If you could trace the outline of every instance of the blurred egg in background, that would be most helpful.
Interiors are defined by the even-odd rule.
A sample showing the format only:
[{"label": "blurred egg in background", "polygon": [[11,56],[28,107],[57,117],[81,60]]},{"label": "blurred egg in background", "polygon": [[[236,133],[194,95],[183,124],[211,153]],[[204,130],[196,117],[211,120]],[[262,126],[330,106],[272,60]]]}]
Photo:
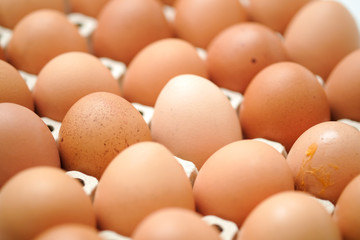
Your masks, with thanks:
[{"label": "blurred egg in background", "polygon": [[250,22],[245,22],[233,25],[223,30],[212,40],[207,49],[207,67],[209,74],[209,78],[218,86],[242,93],[244,92],[254,76],[265,67],[273,63],[287,60],[287,55],[281,39],[275,32],[263,24]]},{"label": "blurred egg in background", "polygon": [[52,1],[44,0],[2,0],[0,3],[0,25],[6,28],[13,29],[18,22],[24,17],[34,11],[42,9],[51,9],[56,10],[61,12],[65,12],[66,8],[66,1],[62,0],[50,0]]},{"label": "blurred egg in background", "polygon": [[65,14],[55,10],[44,9],[35,11],[21,19],[16,25],[13,31],[12,36],[6,49],[6,53],[7,61],[17,68],[26,72],[33,74],[38,74],[44,65],[54,57],[62,53],[70,51],[77,51],[88,52],[88,47],[85,39],[78,31],[77,27],[68,20]]},{"label": "blurred egg in background", "polygon": [[164,15],[161,3],[156,0],[115,0],[107,3],[100,12],[97,17],[98,25],[92,37],[95,56],[106,57],[128,64],[139,51],[147,45],[157,40],[170,37],[172,36],[172,30]]},{"label": "blurred egg in background", "polygon": [[247,16],[245,11],[239,0],[224,0],[220,1],[216,0],[209,0],[205,1],[199,0],[177,0],[174,5],[176,13],[174,21],[174,27],[176,36],[188,41],[198,47],[206,49],[211,40],[220,32],[226,28],[234,24],[247,21]]}]

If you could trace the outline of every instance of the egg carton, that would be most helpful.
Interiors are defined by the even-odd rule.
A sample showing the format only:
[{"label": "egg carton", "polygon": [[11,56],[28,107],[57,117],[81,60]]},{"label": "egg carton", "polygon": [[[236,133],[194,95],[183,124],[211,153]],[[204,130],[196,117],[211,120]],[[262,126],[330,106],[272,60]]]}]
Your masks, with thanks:
[{"label": "egg carton", "polygon": [[[201,218],[210,225],[215,226],[219,231],[222,240],[233,240],[240,230],[234,222],[226,220],[214,215],[208,215]],[[91,47],[91,37],[97,26],[97,22],[94,18],[78,13],[68,13],[68,20],[78,26],[79,32],[82,36],[86,38]],[[82,183],[83,189],[88,196],[93,199],[99,181],[94,177],[90,176],[78,171],[66,171],[67,174]],[[126,71],[126,66],[124,63],[108,58],[101,57],[100,61],[109,68],[114,78],[121,84],[124,75]],[[192,162],[174,156],[183,168],[192,185],[197,177],[198,170]],[[220,88],[229,100],[233,108],[238,111],[243,100],[243,95],[239,93],[224,88]],[[138,103],[131,103],[142,115],[146,123],[150,126],[151,121],[155,108]],[[131,240],[131,238],[122,235],[110,230],[101,230],[98,235],[104,240]],[[55,140],[58,140],[61,123],[46,117],[41,118],[50,130]],[[360,6],[360,2],[349,0],[335,0],[344,4],[355,17],[356,21],[360,24],[360,15],[356,11]],[[10,41],[12,34],[12,30],[0,26],[0,46],[4,49]],[[253,140],[261,141],[268,144],[273,147],[285,157],[287,156],[287,152],[282,144],[263,138],[257,138]],[[19,72],[32,92],[36,82],[37,76],[20,70]],[[163,9],[167,20],[172,21],[175,17],[175,12],[173,7],[165,5]],[[327,200],[323,200],[315,197],[331,215],[334,210],[334,204]],[[348,124],[360,130],[360,123],[349,119],[341,119],[340,121]],[[206,59],[207,54],[205,49],[197,48],[197,52],[202,59]],[[321,85],[324,85],[324,80],[317,76]],[[241,3],[245,0],[239,0]]]}]

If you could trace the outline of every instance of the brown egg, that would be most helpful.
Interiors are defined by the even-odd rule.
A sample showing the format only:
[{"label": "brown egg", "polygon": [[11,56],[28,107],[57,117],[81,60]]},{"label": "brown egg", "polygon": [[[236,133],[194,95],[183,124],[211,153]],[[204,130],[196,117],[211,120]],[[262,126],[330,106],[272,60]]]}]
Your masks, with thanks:
[{"label": "brown egg", "polygon": [[297,189],[308,192],[320,198],[336,203],[339,196],[349,181],[360,173],[360,132],[355,128],[344,123],[335,121],[331,121],[318,124],[310,128],[301,135],[294,144],[288,155],[287,160],[293,175]]},{"label": "brown egg", "polygon": [[99,182],[95,195],[94,204],[99,228],[106,230],[113,230],[123,235],[130,236],[138,224],[149,214],[159,209],[167,207],[179,207],[191,210],[194,210],[194,201],[192,191],[191,184],[182,167],[173,156],[170,151],[160,144],[153,142],[141,142],[133,145],[121,152],[108,166]]},{"label": "brown egg", "polygon": [[97,56],[111,58],[128,64],[135,55],[143,48],[147,45],[157,40],[169,37],[172,35],[170,27],[163,12],[162,5],[156,0],[114,0],[105,5],[98,16],[98,26],[94,33],[93,38],[94,51]]},{"label": "brown egg", "polygon": [[177,0],[160,0],[161,2],[167,5],[171,5],[170,6],[174,5]]},{"label": "brown egg", "polygon": [[41,9],[51,9],[59,11],[64,13],[66,5],[64,0],[50,0],[52,1],[46,0],[0,0],[0,25],[4,27],[12,29],[20,20],[28,14],[34,11]]},{"label": "brown egg", "polygon": [[12,103],[0,103],[0,189],[6,181],[18,172],[24,169],[35,166],[43,165],[56,167],[60,167],[60,161],[56,143],[51,133],[46,125],[34,112],[23,106]]},{"label": "brown egg", "polygon": [[112,93],[104,92],[97,92],[86,95],[76,102],[69,110],[65,116],[62,123],[59,134],[59,140],[58,144],[63,168],[67,170],[76,170],[95,177],[99,179],[110,161],[121,151],[131,145],[137,142],[151,140],[150,130],[145,121],[133,105],[121,97]]},{"label": "brown egg", "polygon": [[177,0],[175,6],[176,16],[175,14],[174,25],[175,31],[177,36],[190,42],[198,47],[206,48],[213,38],[220,32],[231,25],[246,21],[248,19],[245,11],[239,0],[209,0],[205,1],[199,0]]},{"label": "brown egg", "polygon": [[96,18],[102,9],[109,1],[110,0],[69,0],[70,2],[70,11],[72,12],[81,13],[87,16],[90,16]]},{"label": "brown egg", "polygon": [[300,9],[306,4],[313,0],[295,0],[291,1],[285,0],[271,0],[273,1],[265,0],[249,0],[249,4],[246,7],[249,17],[252,21],[258,22],[263,24],[278,32],[283,33],[286,27],[292,18],[297,12]]},{"label": "brown egg", "polygon": [[342,240],[339,229],[323,206],[315,199],[311,196],[307,194],[299,192],[283,192],[274,195],[266,199],[262,202],[253,210],[245,221],[237,237],[237,240],[254,239],[281,240],[286,240],[290,239],[294,240],[313,239]]},{"label": "brown egg", "polygon": [[70,223],[74,223],[85,224],[95,228],[95,216],[90,198],[86,194],[77,180],[70,177],[62,170],[58,168],[48,167],[34,167],[22,171],[10,179],[1,190],[0,195],[0,231],[6,239],[15,239],[19,240],[26,239],[30,239],[49,228],[59,224]]},{"label": "brown egg", "polygon": [[360,71],[359,67],[360,59],[360,49],[354,51],[349,54],[339,62],[331,72],[327,80],[326,79],[325,89],[330,105],[332,116],[334,120],[345,118],[351,119],[356,121],[360,121],[360,77],[359,79]]},{"label": "brown egg", "polygon": [[2,60],[0,60],[0,102],[10,102],[18,104],[28,108],[34,112],[34,105],[31,93],[29,89],[24,80],[20,74],[13,66]]},{"label": "brown egg", "polygon": [[57,225],[48,229],[36,236],[33,240],[88,240],[102,240],[102,238],[98,235],[97,230],[93,227],[87,226],[89,225],[70,223],[66,223],[68,224],[63,224]]},{"label": "brown egg", "polygon": [[287,56],[280,37],[272,30],[264,25],[256,23],[251,23],[247,22],[234,25],[224,30],[217,35],[210,44],[208,48],[207,63],[207,67],[210,75],[210,79],[219,86],[235,91],[243,93],[252,79],[260,70],[273,63],[286,60]]},{"label": "brown egg", "polygon": [[342,192],[335,206],[333,217],[335,221],[339,227],[343,237],[343,239],[360,239],[360,221],[359,216],[360,208],[359,204],[360,198],[360,175],[355,176],[347,185]]},{"label": "brown egg", "polygon": [[140,51],[131,62],[125,74],[122,85],[124,97],[131,102],[135,102],[151,106],[154,106],[156,100],[161,90],[170,79],[181,74],[194,74],[207,78],[207,72],[204,60],[201,59],[194,46],[184,40],[172,38],[167,39],[159,40],[149,45]]},{"label": "brown egg", "polygon": [[239,114],[240,121],[244,134],[245,138],[255,138],[260,137],[279,142],[289,151],[292,145],[301,134],[310,127],[318,123],[330,120],[330,108],[324,90],[313,73],[304,67],[296,63],[288,62],[281,62],[270,65],[257,74],[252,81],[245,92],[243,101],[240,107]]},{"label": "brown egg", "polygon": [[17,68],[32,74],[38,74],[41,69],[49,60],[62,53],[70,51],[77,51],[88,52],[88,47],[85,38],[80,35],[76,26],[69,21],[68,20],[65,14],[55,10],[44,9],[35,11],[26,16],[15,26],[12,37],[9,42],[6,51],[8,61]]},{"label": "brown egg", "polygon": [[349,11],[340,3],[336,1],[331,1],[322,0],[318,1],[312,1],[304,6],[294,17],[289,24],[284,35],[284,44],[288,52],[290,59],[305,66],[316,74],[321,76],[323,79],[327,79],[329,73],[341,59],[351,52],[359,47],[359,33],[356,22]]},{"label": "brown egg", "polygon": [[4,60],[5,62],[6,59],[5,54],[3,49],[4,48],[0,46],[0,60]]},{"label": "brown egg", "polygon": [[39,74],[33,91],[33,95],[36,111],[40,116],[44,116],[61,122],[67,112],[74,103],[82,97],[93,92],[110,92],[121,96],[121,91],[119,83],[115,80],[110,71],[99,59],[87,53],[79,52],[68,52],[59,55],[48,62],[42,69]]},{"label": "brown egg", "polygon": [[192,240],[197,240],[201,239],[212,240],[220,240],[219,232],[213,227],[207,224],[201,217],[202,216],[190,210],[179,208],[165,208],[154,212],[146,217],[136,228],[132,236],[133,240],[185,240],[183,239]]},{"label": "brown egg", "polygon": [[208,159],[200,170],[193,187],[195,201],[197,211],[204,215],[214,215],[235,222],[240,227],[247,216],[257,204],[266,198],[276,193],[294,189],[294,184],[290,170],[284,157],[277,150],[263,142],[255,140],[241,140],[228,144],[217,151]]},{"label": "brown egg", "polygon": [[162,90],[155,104],[153,116],[151,123],[151,133],[154,140],[164,145],[178,157],[187,160],[192,161],[196,166],[199,169],[210,155],[223,146],[231,142],[242,139],[242,134],[236,113],[230,102],[220,89],[208,79],[194,75],[187,74],[176,76],[169,81]]}]

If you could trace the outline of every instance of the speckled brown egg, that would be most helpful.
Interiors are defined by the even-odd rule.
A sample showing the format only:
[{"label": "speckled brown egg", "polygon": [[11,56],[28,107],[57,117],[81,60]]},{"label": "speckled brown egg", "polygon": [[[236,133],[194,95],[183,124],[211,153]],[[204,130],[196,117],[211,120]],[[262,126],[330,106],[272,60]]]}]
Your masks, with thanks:
[{"label": "speckled brown egg", "polygon": [[20,74],[13,66],[2,60],[0,60],[0,102],[10,102],[18,104],[26,107],[33,111],[34,111],[34,105],[32,97],[30,90],[26,84],[24,80]]},{"label": "speckled brown egg", "polygon": [[109,70],[99,59],[88,53],[80,52],[66,52],[50,60],[41,70],[37,78],[33,91],[33,96],[37,114],[50,118],[57,121],[62,121],[66,113],[74,103],[82,97],[93,92],[97,92],[101,91],[115,93],[113,94],[121,95],[120,85],[114,78]]},{"label": "speckled brown egg", "polygon": [[66,6],[66,1],[62,0],[50,0],[52,1],[44,0],[2,0],[0,3],[0,25],[4,27],[12,29],[20,20],[28,14],[34,11],[41,9],[51,9],[59,11],[64,13]]},{"label": "speckled brown egg", "polygon": [[16,67],[16,68],[32,74],[38,74],[41,69],[46,63],[59,54],[70,51],[77,51],[88,52],[88,47],[85,38],[81,36],[76,26],[69,21],[64,13],[54,10],[44,9],[35,11],[25,16],[15,27],[11,38],[6,50],[7,61]]},{"label": "speckled brown egg", "polygon": [[284,44],[291,60],[301,64],[309,69],[316,74],[321,76],[323,79],[327,79],[329,73],[341,59],[351,52],[359,47],[359,32],[355,20],[347,8],[337,1],[331,1],[321,0],[310,2],[300,9],[290,22],[284,33]]},{"label": "speckled brown egg", "polygon": [[170,79],[180,74],[192,74],[207,78],[207,71],[204,60],[200,58],[200,57],[193,45],[184,40],[173,38],[169,38],[167,39],[159,40],[149,45],[140,51],[131,62],[125,74],[122,85],[124,98],[131,102],[136,102],[147,105],[153,106],[161,90]]},{"label": "speckled brown egg", "polygon": [[349,182],[360,173],[360,132],[355,128],[342,122],[334,121],[329,121],[317,124],[306,131],[298,138],[289,152],[287,160],[295,180],[295,184],[297,189],[308,192],[320,198],[336,203],[341,193]]},{"label": "speckled brown egg", "polygon": [[0,189],[7,180],[20,171],[35,166],[47,166],[60,167],[60,161],[56,143],[49,129],[43,121],[34,112],[23,106],[13,103],[0,103]]},{"label": "speckled brown egg", "polygon": [[57,225],[69,223],[82,224],[95,228],[96,220],[90,197],[84,191],[81,184],[75,179],[67,175],[64,170],[59,168],[39,166],[27,169],[20,172],[11,178],[2,188],[0,194],[0,236],[3,239],[15,239],[20,240],[31,239],[42,232]]},{"label": "speckled brown egg", "polygon": [[144,47],[154,41],[172,36],[172,31],[168,22],[167,21],[163,12],[162,4],[156,0],[114,0],[105,5],[97,17],[98,23],[97,27],[93,35],[93,41],[94,51],[97,56],[111,58],[128,64],[135,55]]},{"label": "speckled brown egg", "polygon": [[209,0],[205,1],[199,0],[177,0],[174,6],[176,13],[174,21],[174,28],[177,36],[190,42],[198,47],[206,48],[213,38],[220,32],[231,25],[246,21],[247,17],[245,10],[239,0]]},{"label": "speckled brown egg", "polygon": [[67,170],[77,170],[89,175],[93,176],[99,179],[107,166],[116,155],[129,146],[140,141],[151,140],[150,131],[145,121],[137,110],[127,101],[121,97],[112,93],[104,92],[95,92],[87,95],[83,97],[72,106],[64,117],[60,130],[58,144],[63,168]]},{"label": "speckled brown egg", "polygon": [[224,88],[243,93],[254,76],[261,70],[267,66],[276,62],[287,60],[287,56],[281,39],[274,31],[262,24],[246,22],[237,24],[229,27],[219,33],[208,46],[207,65],[208,70],[211,80],[219,86]]},{"label": "speckled brown egg", "polygon": [[343,118],[351,119],[356,121],[360,121],[360,77],[360,70],[359,66],[360,62],[360,49],[359,49],[352,52],[345,57],[334,67],[326,81],[325,86],[325,91],[329,101],[331,110],[332,118],[336,120]]},{"label": "speckled brown egg", "polygon": [[284,145],[288,152],[292,145],[301,134],[310,127],[322,122],[330,120],[330,107],[324,90],[314,74],[306,68],[297,63],[289,62],[279,62],[271,65],[265,68],[256,75],[245,92],[243,101],[239,110],[239,117],[245,138],[255,138],[260,137],[279,142]]}]

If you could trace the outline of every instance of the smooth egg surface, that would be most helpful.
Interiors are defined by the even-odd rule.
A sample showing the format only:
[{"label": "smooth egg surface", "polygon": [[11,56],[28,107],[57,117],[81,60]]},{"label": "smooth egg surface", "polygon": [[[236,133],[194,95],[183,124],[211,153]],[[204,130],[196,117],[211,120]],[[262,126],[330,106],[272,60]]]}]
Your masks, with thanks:
[{"label": "smooth egg surface", "polygon": [[155,104],[153,117],[151,123],[151,133],[153,140],[164,145],[176,156],[194,163],[199,170],[207,158],[217,150],[225,145],[234,141],[242,139],[242,133],[236,113],[230,102],[221,90],[208,79],[198,76],[190,74],[182,74],[171,79],[165,86],[160,93]]}]

